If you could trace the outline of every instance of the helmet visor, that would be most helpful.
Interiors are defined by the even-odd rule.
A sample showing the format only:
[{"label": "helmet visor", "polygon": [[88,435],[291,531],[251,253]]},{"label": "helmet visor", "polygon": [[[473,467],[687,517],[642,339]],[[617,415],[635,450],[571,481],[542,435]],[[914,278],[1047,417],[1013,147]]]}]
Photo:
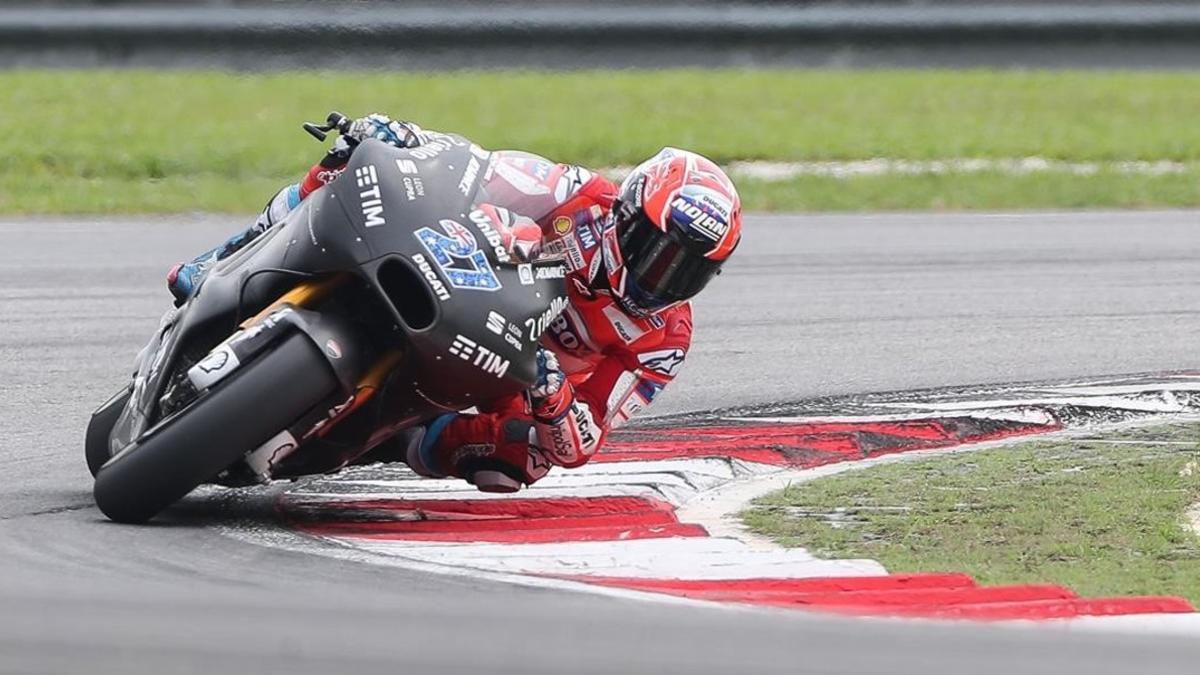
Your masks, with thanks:
[{"label": "helmet visor", "polygon": [[720,269],[720,262],[711,260],[686,245],[679,234],[673,231],[669,233],[663,232],[645,217],[639,217],[627,222],[618,236],[618,243],[626,270],[626,295],[644,310],[654,311],[675,303],[692,298],[701,291]]}]

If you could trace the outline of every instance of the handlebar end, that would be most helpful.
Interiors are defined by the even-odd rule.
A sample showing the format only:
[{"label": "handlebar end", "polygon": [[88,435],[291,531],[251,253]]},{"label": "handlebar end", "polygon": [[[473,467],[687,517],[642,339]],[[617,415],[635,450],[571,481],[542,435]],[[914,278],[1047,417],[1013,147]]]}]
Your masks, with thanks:
[{"label": "handlebar end", "polygon": [[303,129],[318,140],[324,142],[327,138],[326,130],[313,123],[307,122],[303,124]]},{"label": "handlebar end", "polygon": [[340,134],[346,134],[349,132],[352,122],[349,118],[336,111],[331,111],[326,118],[326,124],[320,125],[310,122],[303,123],[303,129],[320,141],[326,141],[328,132],[336,129]]}]

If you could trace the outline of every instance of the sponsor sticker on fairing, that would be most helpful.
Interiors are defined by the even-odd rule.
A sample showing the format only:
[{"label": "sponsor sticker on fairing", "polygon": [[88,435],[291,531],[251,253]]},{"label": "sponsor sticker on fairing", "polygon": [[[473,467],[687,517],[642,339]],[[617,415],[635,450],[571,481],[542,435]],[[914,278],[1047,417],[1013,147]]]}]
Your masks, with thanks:
[{"label": "sponsor sticker on fairing", "polygon": [[386,224],[383,205],[376,167],[372,164],[361,167],[355,170],[356,185],[361,189],[359,195],[361,212],[364,220],[364,226],[368,228],[382,226]]},{"label": "sponsor sticker on fairing", "polygon": [[511,322],[499,312],[493,311],[489,311],[485,325],[487,329],[497,335],[502,336],[506,343],[513,347],[516,351],[523,351],[523,346],[521,339],[523,332],[519,326]]},{"label": "sponsor sticker on fairing", "polygon": [[469,214],[469,218],[476,226],[484,236],[498,261],[506,263],[511,261],[510,255],[503,243],[503,237],[496,228],[490,216],[481,209],[476,209]]},{"label": "sponsor sticker on fairing", "polygon": [[245,460],[246,464],[261,480],[265,481],[270,479],[272,469],[280,462],[292,453],[298,446],[298,442],[294,435],[287,429],[279,433],[246,455]]},{"label": "sponsor sticker on fairing", "polygon": [[434,264],[438,267],[453,288],[486,291],[498,291],[503,287],[474,236],[465,226],[451,219],[440,220],[441,232],[429,227],[424,227],[415,231],[414,235],[430,255]]},{"label": "sponsor sticker on fairing", "polygon": [[431,265],[424,255],[418,253],[412,256],[412,260],[416,263],[421,274],[426,281],[437,298],[441,301],[445,301],[450,299],[450,294],[441,280],[433,270]]},{"label": "sponsor sticker on fairing", "polygon": [[479,171],[481,167],[480,161],[473,155],[469,160],[466,168],[458,186],[461,193],[468,196],[472,194],[472,188],[478,176]]},{"label": "sponsor sticker on fairing", "polygon": [[517,352],[523,351],[523,345],[521,341],[520,336],[511,334],[506,332],[503,337],[506,343],[513,347]]},{"label": "sponsor sticker on fairing", "polygon": [[406,199],[411,202],[416,200],[425,196],[425,188],[421,178],[414,176],[403,176],[402,180],[405,190]]},{"label": "sponsor sticker on fairing", "polygon": [[[563,296],[557,296],[551,300],[549,307],[539,315],[525,320],[525,327],[528,332],[528,338],[531,343],[536,343],[547,329],[558,322],[559,316],[567,307],[568,299]],[[566,319],[561,322],[565,325]]]},{"label": "sponsor sticker on fairing", "polygon": [[499,379],[505,375],[510,365],[510,361],[501,357],[484,346],[465,336],[457,334],[448,350],[450,354],[470,363],[486,373],[493,375]]},{"label": "sponsor sticker on fairing", "polygon": [[275,328],[278,324],[294,313],[292,306],[284,306],[279,309],[275,310],[261,321],[234,335],[229,342],[239,342],[253,340],[265,331]]},{"label": "sponsor sticker on fairing", "polygon": [[190,368],[187,372],[188,378],[198,390],[206,390],[227,376],[240,365],[238,358],[229,344],[221,344],[198,363]]},{"label": "sponsor sticker on fairing", "polygon": [[502,315],[495,311],[490,311],[486,320],[486,327],[492,332],[498,335],[503,334],[508,320]]},{"label": "sponsor sticker on fairing", "polygon": [[561,265],[554,265],[550,266],[545,266],[536,268],[536,279],[563,279],[565,276],[565,268]]},{"label": "sponsor sticker on fairing", "polygon": [[420,160],[428,160],[438,156],[443,152],[461,144],[455,139],[446,135],[438,134],[429,134],[428,140],[419,146],[409,149],[408,152],[414,157]]}]

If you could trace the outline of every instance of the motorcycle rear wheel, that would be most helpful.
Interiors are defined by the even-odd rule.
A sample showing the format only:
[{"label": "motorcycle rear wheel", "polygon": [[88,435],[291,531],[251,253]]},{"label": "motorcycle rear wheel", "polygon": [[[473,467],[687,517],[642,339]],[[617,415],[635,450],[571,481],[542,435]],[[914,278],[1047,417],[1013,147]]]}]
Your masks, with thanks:
[{"label": "motorcycle rear wheel", "polygon": [[144,523],[290,425],[336,389],[338,383],[325,358],[305,334],[295,333],[284,339],[277,347],[247,364],[136,447],[113,458],[97,472],[93,493],[98,507],[111,520],[124,523]]}]

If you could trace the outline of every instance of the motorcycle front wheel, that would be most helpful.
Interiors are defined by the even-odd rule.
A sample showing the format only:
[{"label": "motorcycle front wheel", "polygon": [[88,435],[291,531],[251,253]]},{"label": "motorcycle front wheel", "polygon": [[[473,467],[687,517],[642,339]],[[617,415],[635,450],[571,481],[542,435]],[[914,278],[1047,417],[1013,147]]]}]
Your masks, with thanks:
[{"label": "motorcycle front wheel", "polygon": [[285,338],[279,345],[233,373],[225,381],[132,448],[117,454],[97,471],[93,492],[97,506],[111,520],[124,523],[144,523],[293,423],[334,391],[339,384],[324,356],[304,333],[295,333]]}]

